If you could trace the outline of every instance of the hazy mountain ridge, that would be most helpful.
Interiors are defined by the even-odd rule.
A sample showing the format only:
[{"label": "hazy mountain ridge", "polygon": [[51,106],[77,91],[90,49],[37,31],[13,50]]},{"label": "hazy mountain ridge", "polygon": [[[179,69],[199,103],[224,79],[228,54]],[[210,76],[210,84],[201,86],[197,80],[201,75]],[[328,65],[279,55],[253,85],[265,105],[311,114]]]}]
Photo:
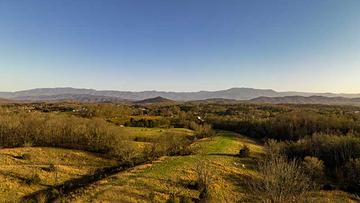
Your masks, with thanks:
[{"label": "hazy mountain ridge", "polygon": [[35,96],[29,95],[19,96],[12,98],[13,100],[18,101],[46,101],[51,102],[72,101],[77,102],[102,103],[106,102],[119,103],[125,102],[127,101],[120,98],[114,97],[101,96],[86,94],[59,94],[57,95],[39,95]]},{"label": "hazy mountain ridge", "polygon": [[64,94],[71,98],[75,95],[89,95],[89,97],[95,96],[124,100],[142,100],[150,98],[161,97],[172,100],[179,101],[184,101],[203,100],[215,98],[229,99],[234,100],[249,100],[261,97],[282,97],[297,96],[308,97],[313,96],[336,97],[356,98],[360,96],[360,94],[345,94],[323,93],[288,92],[279,92],[269,89],[239,88],[233,88],[225,90],[213,91],[185,92],[176,92],[154,91],[144,91],[140,92],[122,91],[105,90],[83,89],[68,88],[43,88],[12,92],[0,92],[0,98],[19,100],[28,100],[35,101],[44,99],[53,100],[60,96],[58,95],[63,95],[62,99],[65,99]]},{"label": "hazy mountain ridge", "polygon": [[249,100],[252,102],[259,103],[269,103],[278,104],[282,103],[301,104],[335,104],[342,105],[351,104],[360,105],[360,98],[355,98],[335,97],[315,96],[306,97],[302,96],[287,96],[283,97],[260,97],[253,99]]}]

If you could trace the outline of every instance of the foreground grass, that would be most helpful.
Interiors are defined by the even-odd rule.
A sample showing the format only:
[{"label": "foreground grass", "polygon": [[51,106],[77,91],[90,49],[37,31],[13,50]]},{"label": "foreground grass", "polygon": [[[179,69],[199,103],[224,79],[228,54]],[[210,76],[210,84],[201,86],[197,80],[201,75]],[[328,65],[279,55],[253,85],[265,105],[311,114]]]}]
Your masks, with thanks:
[{"label": "foreground grass", "polygon": [[16,202],[23,197],[32,193],[55,185],[71,179],[77,178],[83,175],[92,173],[97,169],[106,166],[113,166],[117,162],[106,159],[100,157],[95,154],[81,151],[55,148],[25,147],[24,148],[2,149],[0,151],[0,202]]}]

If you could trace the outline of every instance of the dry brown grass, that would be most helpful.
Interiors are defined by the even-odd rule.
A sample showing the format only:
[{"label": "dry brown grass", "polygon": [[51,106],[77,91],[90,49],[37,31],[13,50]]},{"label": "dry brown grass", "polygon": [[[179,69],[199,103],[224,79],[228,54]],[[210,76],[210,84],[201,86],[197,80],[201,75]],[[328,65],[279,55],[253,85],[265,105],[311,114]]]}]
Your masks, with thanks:
[{"label": "dry brown grass", "polygon": [[[13,202],[17,201],[24,196],[45,188],[88,174],[98,168],[115,165],[116,162],[102,158],[90,153],[74,150],[51,148],[43,148],[36,147],[32,148],[0,149],[0,202]],[[39,176],[40,182],[31,184],[27,184],[27,180],[31,179],[35,175]],[[49,170],[52,164],[56,167],[56,171]],[[27,154],[28,158],[24,160],[21,156]]]}]

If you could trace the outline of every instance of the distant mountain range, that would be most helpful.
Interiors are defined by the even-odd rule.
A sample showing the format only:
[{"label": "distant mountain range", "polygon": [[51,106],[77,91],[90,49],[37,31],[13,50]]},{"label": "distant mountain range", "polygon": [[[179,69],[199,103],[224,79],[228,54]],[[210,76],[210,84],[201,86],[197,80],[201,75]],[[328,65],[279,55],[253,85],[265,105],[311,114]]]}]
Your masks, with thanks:
[{"label": "distant mountain range", "polygon": [[0,104],[6,103],[10,103],[14,102],[14,101],[6,99],[4,99],[0,98]]},{"label": "distant mountain range", "polygon": [[262,103],[283,104],[312,104],[316,104],[347,105],[360,105],[360,98],[355,98],[335,97],[314,96],[307,97],[299,96],[287,96],[283,97],[260,97],[253,99],[250,100],[250,102],[257,103]]},{"label": "distant mountain range", "polygon": [[344,104],[350,103],[350,104],[359,102],[360,94],[345,94],[323,93],[288,92],[279,92],[269,89],[237,88],[233,88],[225,90],[215,91],[183,92],[148,91],[137,92],[125,91],[116,91],[104,90],[100,91],[91,89],[61,88],[42,88],[40,89],[36,89],[12,92],[0,92],[0,98],[21,101],[69,101],[92,102],[120,102],[146,100],[146,99],[159,97],[177,101],[191,101],[206,100],[207,102],[212,101],[225,101],[238,100],[255,102],[276,103],[320,103],[331,104],[335,103]]}]

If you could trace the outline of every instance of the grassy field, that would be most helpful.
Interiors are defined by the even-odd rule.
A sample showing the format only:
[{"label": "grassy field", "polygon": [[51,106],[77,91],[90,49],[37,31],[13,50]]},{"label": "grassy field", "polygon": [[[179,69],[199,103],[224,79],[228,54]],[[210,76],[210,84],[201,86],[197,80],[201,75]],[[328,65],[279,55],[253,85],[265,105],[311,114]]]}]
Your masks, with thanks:
[{"label": "grassy field", "polygon": [[[163,157],[153,163],[139,166],[129,170],[117,174],[95,183],[87,189],[83,191],[82,195],[67,200],[77,202],[165,202],[172,195],[179,197],[177,201],[182,197],[189,199],[195,199],[199,197],[199,192],[190,186],[196,179],[196,175],[195,171],[198,164],[205,161],[211,172],[211,202],[251,202],[250,198],[247,194],[246,184],[243,182],[249,177],[256,177],[257,175],[255,168],[257,159],[263,154],[263,147],[252,140],[231,132],[219,132],[216,137],[199,140],[193,147],[198,149],[196,155],[171,157]],[[331,192],[322,191],[313,194],[313,202],[355,202],[349,194],[337,191]],[[251,155],[249,158],[240,158],[236,156],[240,148],[245,144],[250,147]]]},{"label": "grassy field", "polygon": [[[198,149],[196,155],[171,157],[163,157],[153,163],[139,166],[125,172],[114,175],[96,183],[82,195],[71,201],[84,202],[90,201],[99,202],[147,202],[151,201],[160,202],[165,202],[172,194],[178,197],[197,198],[200,192],[188,186],[196,180],[195,170],[198,163],[204,161],[207,163],[212,176],[211,193],[213,202],[236,202],[242,200],[246,195],[243,188],[237,184],[242,177],[253,176],[257,174],[253,171],[254,159],[262,153],[262,147],[251,140],[245,138],[233,133],[225,132],[220,132],[216,137],[201,140],[195,143],[193,147]],[[238,158],[236,155],[243,144],[247,144],[250,148],[253,156],[249,158]],[[245,169],[240,165],[245,164]]]},{"label": "grassy field", "polygon": [[122,131],[128,139],[135,140],[133,139],[139,138],[150,139],[148,140],[154,139],[162,135],[170,134],[174,134],[182,136],[193,136],[193,131],[188,129],[180,128],[165,128],[167,129],[161,128],[150,128],[130,127],[124,127],[123,126]]},{"label": "grassy field", "polygon": [[[180,198],[197,199],[201,193],[194,185],[197,177],[196,170],[199,164],[204,164],[210,173],[211,180],[210,189],[211,202],[250,202],[245,181],[250,177],[256,177],[257,173],[255,168],[257,159],[265,153],[263,147],[255,141],[235,133],[221,131],[215,137],[198,140],[191,146],[196,153],[186,156],[162,157],[151,163],[140,165],[121,172],[116,173],[68,193],[61,201],[68,202],[164,202],[174,195],[179,202]],[[97,169],[109,166],[115,166],[117,162],[99,157],[95,154],[74,150],[51,148],[23,147],[24,148],[0,149],[0,202],[14,202],[25,196],[40,190],[43,190],[66,181],[75,179],[85,175],[92,174]],[[182,136],[192,136],[192,131],[183,129],[157,129],[135,128],[123,128],[133,138],[138,136],[149,137],[159,136],[163,133],[178,133]],[[349,194],[337,191],[331,192],[322,191],[313,194],[313,202],[354,202]],[[240,148],[245,144],[250,148],[251,156],[247,158],[240,158],[236,156]],[[38,175],[40,180],[32,182],[28,181],[33,179],[34,175]],[[51,170],[52,165],[56,166],[56,172]]]},{"label": "grassy field", "polygon": [[[19,148],[0,149],[0,202],[14,202],[25,196],[33,193],[76,178],[94,173],[97,169],[118,165],[117,161],[103,158],[95,154],[77,150],[64,149],[58,148],[36,147],[21,147]],[[193,134],[191,130],[183,129],[173,129],[141,128],[124,127],[122,132],[125,134],[127,139],[133,140],[137,137],[154,139],[164,134],[171,133],[181,136],[190,136]],[[137,147],[140,153],[145,142],[135,141],[129,142]]]},{"label": "grassy field", "polygon": [[194,136],[194,132],[192,130],[181,128],[170,128],[166,129],[160,128],[152,128],[130,127],[122,127],[122,134],[123,132],[126,138],[126,139],[131,140],[130,144],[140,153],[141,153],[145,146],[149,144],[154,141],[161,136],[165,135],[170,134],[181,136],[191,137]]}]

